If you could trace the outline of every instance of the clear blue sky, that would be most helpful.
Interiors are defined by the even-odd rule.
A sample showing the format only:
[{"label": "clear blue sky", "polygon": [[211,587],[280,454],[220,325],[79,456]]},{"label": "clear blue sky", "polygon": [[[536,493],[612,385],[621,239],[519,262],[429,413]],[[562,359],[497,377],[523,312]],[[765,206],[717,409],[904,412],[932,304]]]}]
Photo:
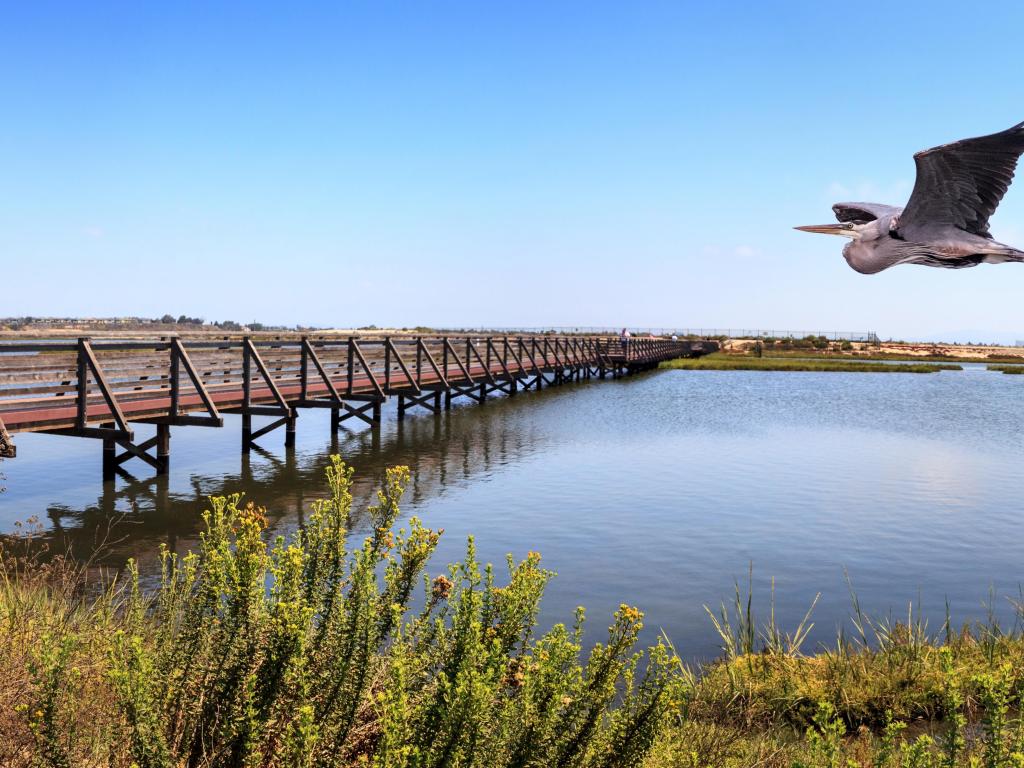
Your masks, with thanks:
[{"label": "clear blue sky", "polygon": [[[199,315],[207,318],[319,324],[596,324],[873,329],[893,336],[925,336],[972,328],[1024,337],[1024,264],[956,271],[904,266],[872,277],[853,273],[840,256],[841,240],[794,232],[792,225],[830,221],[833,200],[865,198],[902,205],[914,181],[913,152],[942,142],[1002,129],[1024,119],[1021,49],[1024,13],[1018,3],[787,4],[784,11],[753,3],[448,2],[292,4],[7,3],[0,18],[0,315]],[[996,238],[1024,247],[1024,183],[1017,185],[992,222]]]}]

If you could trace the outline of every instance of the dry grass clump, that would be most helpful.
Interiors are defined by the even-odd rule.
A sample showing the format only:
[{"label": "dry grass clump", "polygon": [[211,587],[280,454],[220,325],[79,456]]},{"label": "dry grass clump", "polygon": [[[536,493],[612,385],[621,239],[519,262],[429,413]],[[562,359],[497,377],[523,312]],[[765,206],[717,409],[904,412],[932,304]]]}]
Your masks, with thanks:
[{"label": "dry grass clump", "polygon": [[0,735],[0,765],[11,766],[42,763],[53,765],[90,765],[99,745],[111,743],[117,722],[114,700],[109,686],[107,648],[116,619],[117,589],[103,589],[89,579],[90,566],[73,563],[60,556],[49,558],[33,545],[33,532],[8,539],[0,549]]}]

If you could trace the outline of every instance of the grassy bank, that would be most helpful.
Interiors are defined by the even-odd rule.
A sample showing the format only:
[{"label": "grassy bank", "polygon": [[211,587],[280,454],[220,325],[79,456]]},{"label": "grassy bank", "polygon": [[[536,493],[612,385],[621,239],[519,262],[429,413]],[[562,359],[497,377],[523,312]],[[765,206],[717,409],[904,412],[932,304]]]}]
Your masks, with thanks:
[{"label": "grassy bank", "polygon": [[100,588],[87,582],[84,571],[57,560],[44,567],[6,550],[0,564],[0,766],[479,766],[811,767],[1024,766],[1024,724],[1016,716],[1024,683],[1024,639],[993,622],[956,631],[947,624],[932,636],[914,614],[901,623],[875,622],[854,608],[854,634],[813,655],[804,654],[810,618],[789,631],[754,619],[748,594],[715,612],[709,628],[721,637],[722,659],[695,670],[682,665],[667,638],[642,652],[635,648],[643,617],[635,607],[620,607],[603,642],[587,650],[581,641],[582,609],[566,624],[539,635],[535,619],[550,574],[535,553],[508,563],[501,576],[476,562],[471,540],[464,560],[437,573],[429,563],[439,535],[414,519],[398,529],[399,503],[408,475],[402,467],[389,471],[365,541],[349,542],[351,470],[335,459],[328,473],[332,495],[317,504],[301,534],[268,542],[262,511],[233,497],[213,500],[199,551],[181,558],[165,552],[160,586],[143,595],[132,567],[120,581]]},{"label": "grassy bank", "polygon": [[961,365],[949,364],[889,364],[877,362],[873,363],[852,359],[830,359],[816,360],[731,355],[718,353],[696,358],[682,358],[661,363],[663,369],[684,370],[753,370],[776,371],[841,372],[899,373],[932,373],[944,370],[962,370]]},{"label": "grassy bank", "polygon": [[921,355],[901,354],[875,351],[868,353],[862,352],[846,352],[811,350],[789,350],[765,349],[763,353],[764,357],[781,358],[805,358],[868,361],[899,361],[927,363],[932,362],[945,363],[995,363],[1024,364],[1024,356],[1007,356],[1003,355],[973,356],[936,355],[936,354]]},{"label": "grassy bank", "polygon": [[1017,375],[1018,374],[1024,374],[1024,365],[1016,364],[1018,365],[988,365],[986,370],[1001,372],[1005,374]]}]

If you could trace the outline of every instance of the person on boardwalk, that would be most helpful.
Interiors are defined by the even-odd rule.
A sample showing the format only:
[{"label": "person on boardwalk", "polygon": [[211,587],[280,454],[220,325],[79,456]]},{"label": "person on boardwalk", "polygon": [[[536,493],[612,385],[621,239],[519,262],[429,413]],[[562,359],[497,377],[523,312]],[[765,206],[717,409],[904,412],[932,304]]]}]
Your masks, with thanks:
[{"label": "person on boardwalk", "polygon": [[624,357],[628,357],[629,342],[630,338],[630,333],[627,328],[624,327],[620,334],[620,341],[622,349],[622,353]]}]

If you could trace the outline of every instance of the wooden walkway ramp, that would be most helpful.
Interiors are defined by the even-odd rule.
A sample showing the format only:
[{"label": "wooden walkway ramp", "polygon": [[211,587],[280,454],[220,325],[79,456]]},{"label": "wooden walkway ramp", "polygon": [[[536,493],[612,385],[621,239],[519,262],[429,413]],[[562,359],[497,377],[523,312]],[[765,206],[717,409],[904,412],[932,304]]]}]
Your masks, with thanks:
[{"label": "wooden walkway ramp", "polygon": [[[15,456],[11,433],[36,432],[102,439],[104,478],[112,477],[119,464],[136,457],[165,474],[170,462],[170,426],[223,426],[223,412],[242,415],[242,450],[247,452],[257,439],[284,426],[286,446],[294,445],[297,414],[303,408],[330,408],[334,430],[351,417],[379,426],[383,402],[397,397],[399,420],[413,407],[438,412],[459,396],[483,403],[489,394],[535,389],[593,377],[616,377],[654,367],[663,360],[705,354],[717,348],[717,342],[632,339],[625,348],[614,336],[533,336],[249,337],[226,339],[164,337],[144,340],[35,340],[31,342],[0,342],[0,456]],[[156,424],[156,436],[140,443],[135,441],[133,423]],[[269,417],[269,422],[254,429],[253,417]]]}]

